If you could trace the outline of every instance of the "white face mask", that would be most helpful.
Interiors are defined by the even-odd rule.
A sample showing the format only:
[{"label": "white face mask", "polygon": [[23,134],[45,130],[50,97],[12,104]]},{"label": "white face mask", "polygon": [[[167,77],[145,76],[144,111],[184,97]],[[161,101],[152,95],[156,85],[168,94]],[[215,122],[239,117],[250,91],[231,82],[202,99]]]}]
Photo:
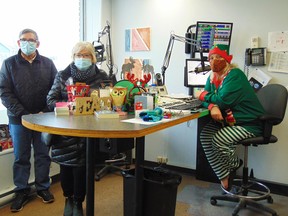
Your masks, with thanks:
[{"label": "white face mask", "polygon": [[28,56],[35,52],[36,50],[37,43],[29,41],[20,41],[20,48],[23,53]]}]

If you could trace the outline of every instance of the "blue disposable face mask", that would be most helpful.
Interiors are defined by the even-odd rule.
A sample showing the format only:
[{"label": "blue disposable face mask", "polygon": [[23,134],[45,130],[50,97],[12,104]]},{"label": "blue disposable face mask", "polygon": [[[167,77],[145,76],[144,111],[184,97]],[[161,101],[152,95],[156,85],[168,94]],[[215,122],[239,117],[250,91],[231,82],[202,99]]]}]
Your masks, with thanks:
[{"label": "blue disposable face mask", "polygon": [[74,63],[77,68],[81,71],[87,70],[92,64],[92,63],[91,59],[85,58],[75,58]]},{"label": "blue disposable face mask", "polygon": [[35,52],[36,51],[36,47],[37,43],[29,41],[20,41],[20,48],[23,53],[28,56]]}]

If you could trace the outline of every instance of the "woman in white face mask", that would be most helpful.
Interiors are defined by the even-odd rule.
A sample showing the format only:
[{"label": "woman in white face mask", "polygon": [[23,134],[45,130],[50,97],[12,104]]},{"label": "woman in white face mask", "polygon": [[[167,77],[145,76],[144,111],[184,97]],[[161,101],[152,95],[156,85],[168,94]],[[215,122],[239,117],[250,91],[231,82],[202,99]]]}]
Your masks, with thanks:
[{"label": "woman in white face mask", "polygon": [[[82,202],[84,201],[86,193],[85,179],[86,175],[85,161],[86,159],[86,150],[85,138],[61,136],[54,136],[49,144],[52,146],[52,160],[59,164],[60,164],[60,174],[62,190],[65,198],[64,216],[83,216]],[[104,71],[100,71],[96,65],[96,59],[94,47],[90,42],[78,42],[72,50],[72,61],[67,68],[57,74],[53,85],[47,97],[47,103],[50,110],[53,112],[56,102],[68,101],[66,83],[73,84],[77,82],[83,82],[90,86],[90,91],[97,89],[101,86],[101,81],[110,79]]]},{"label": "woman in white face mask", "polygon": [[72,51],[72,56],[73,62],[74,63],[70,64],[72,78],[77,81],[84,82],[96,72],[95,70],[99,70],[98,69],[95,64],[96,62],[96,58],[94,48],[91,43],[87,42],[78,42],[74,47]]}]

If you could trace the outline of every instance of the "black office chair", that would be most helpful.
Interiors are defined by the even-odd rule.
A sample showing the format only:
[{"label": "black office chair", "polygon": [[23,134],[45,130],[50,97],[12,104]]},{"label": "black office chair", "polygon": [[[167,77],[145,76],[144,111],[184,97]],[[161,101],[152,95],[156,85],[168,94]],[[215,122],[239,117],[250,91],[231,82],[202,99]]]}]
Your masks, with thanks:
[{"label": "black office chair", "polygon": [[129,169],[132,162],[132,150],[134,147],[134,138],[114,138],[112,139],[108,138],[104,138],[99,140],[99,148],[98,153],[105,153],[106,155],[106,159],[105,157],[104,163],[96,164],[96,168],[98,166],[104,167],[95,173],[95,180],[98,181],[107,174],[112,172],[119,171],[124,171],[125,169]]},{"label": "black office chair", "polygon": [[224,195],[212,196],[209,202],[213,205],[216,205],[218,200],[236,202],[238,203],[234,209],[232,215],[236,216],[241,209],[248,206],[256,208],[258,211],[262,211],[270,213],[274,216],[278,216],[277,215],[276,211],[256,201],[263,200],[267,200],[269,204],[274,202],[270,194],[270,189],[265,185],[259,182],[257,182],[253,175],[249,177],[248,172],[248,146],[255,146],[277,142],[278,139],[272,133],[273,126],[281,123],[285,115],[286,108],[288,95],[287,89],[283,86],[279,84],[270,84],[258,90],[257,95],[266,112],[267,113],[259,118],[263,121],[264,128],[262,136],[250,138],[243,140],[238,144],[244,145],[244,161],[243,174],[242,179],[234,179],[232,188],[230,191],[224,190]]}]

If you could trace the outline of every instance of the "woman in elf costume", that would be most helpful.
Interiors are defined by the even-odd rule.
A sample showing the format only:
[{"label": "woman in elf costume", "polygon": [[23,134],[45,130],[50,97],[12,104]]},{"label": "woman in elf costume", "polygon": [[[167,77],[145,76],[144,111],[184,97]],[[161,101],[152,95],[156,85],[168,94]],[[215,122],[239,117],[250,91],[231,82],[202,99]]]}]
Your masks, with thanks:
[{"label": "woman in elf costume", "polygon": [[221,182],[221,186],[227,190],[231,190],[231,183],[237,169],[242,165],[242,161],[238,159],[235,151],[238,142],[244,139],[260,135],[262,130],[261,122],[256,119],[263,114],[264,110],[257,97],[246,76],[235,64],[231,64],[232,55],[229,55],[229,46],[220,44],[212,47],[209,52],[209,60],[211,68],[211,73],[207,80],[204,91],[199,93],[198,98],[203,101],[203,106],[209,109],[212,119],[201,131],[200,139],[207,158],[213,170]]}]

